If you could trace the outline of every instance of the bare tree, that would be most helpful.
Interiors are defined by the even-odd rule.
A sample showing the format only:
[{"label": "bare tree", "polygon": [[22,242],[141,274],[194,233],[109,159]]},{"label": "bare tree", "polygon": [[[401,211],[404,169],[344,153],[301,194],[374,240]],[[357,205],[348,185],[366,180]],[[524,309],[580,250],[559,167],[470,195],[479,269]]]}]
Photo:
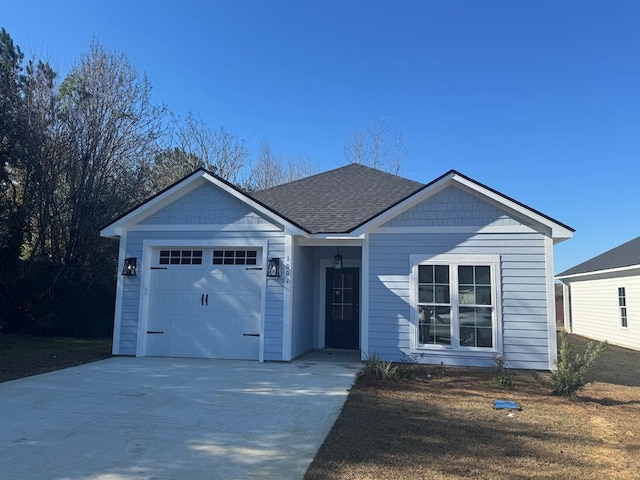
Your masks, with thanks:
[{"label": "bare tree", "polygon": [[155,161],[153,176],[157,188],[162,188],[182,178],[197,169],[202,167],[233,183],[238,182],[245,166],[249,155],[243,140],[221,127],[216,130],[211,129],[203,119],[194,117],[190,112],[183,121],[177,115],[172,116],[169,146],[162,150]]},{"label": "bare tree", "polygon": [[350,133],[344,147],[345,157],[349,163],[359,163],[365,165],[397,175],[401,168],[402,162],[407,154],[406,140],[403,135],[391,131],[385,117],[377,117],[370,126],[363,129],[359,128]]},{"label": "bare tree", "polygon": [[155,192],[159,191],[176,182],[197,169],[205,167],[205,165],[201,158],[192,153],[188,153],[178,147],[167,147],[158,152],[154,160],[151,174]]},{"label": "bare tree", "polygon": [[57,212],[55,229],[59,232],[60,250],[65,257],[60,260],[65,264],[83,263],[96,253],[98,239],[96,233],[101,225],[148,195],[148,173],[157,148],[157,141],[160,137],[164,108],[151,104],[151,86],[146,77],[140,76],[124,55],[107,51],[95,40],[89,50],[62,83],[59,90],[58,161],[62,161],[63,179],[58,179],[57,200],[53,207]]},{"label": "bare tree", "polygon": [[256,161],[251,170],[248,178],[245,183],[245,188],[250,191],[254,191],[266,189],[312,175],[318,171],[318,167],[316,163],[304,157],[300,157],[294,158],[286,156],[280,156],[274,152],[268,141],[263,141],[260,148],[260,152]]}]

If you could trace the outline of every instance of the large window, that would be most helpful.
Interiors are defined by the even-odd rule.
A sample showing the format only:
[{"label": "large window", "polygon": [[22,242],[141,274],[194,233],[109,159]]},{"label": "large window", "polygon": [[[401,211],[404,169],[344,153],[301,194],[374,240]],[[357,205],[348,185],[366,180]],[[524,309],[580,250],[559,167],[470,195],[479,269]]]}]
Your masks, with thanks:
[{"label": "large window", "polygon": [[414,277],[417,281],[416,309],[417,313],[417,347],[441,346],[445,348],[483,348],[494,349],[496,340],[496,315],[495,300],[496,296],[495,263],[469,262],[459,260],[455,262],[424,262],[415,266]]},{"label": "large window", "polygon": [[619,287],[618,290],[618,299],[620,319],[620,326],[623,328],[628,328],[627,308],[626,303],[626,291],[625,287]]}]

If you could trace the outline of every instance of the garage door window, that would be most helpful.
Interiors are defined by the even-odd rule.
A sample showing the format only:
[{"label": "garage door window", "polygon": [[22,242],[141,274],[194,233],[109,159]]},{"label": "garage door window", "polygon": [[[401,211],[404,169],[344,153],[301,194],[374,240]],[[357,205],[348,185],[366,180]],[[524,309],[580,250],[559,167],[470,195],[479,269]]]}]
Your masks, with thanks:
[{"label": "garage door window", "polygon": [[213,265],[257,265],[257,250],[233,250],[227,249],[229,250],[213,250]]},{"label": "garage door window", "polygon": [[164,265],[201,265],[202,263],[203,250],[161,250],[160,253],[159,264]]}]

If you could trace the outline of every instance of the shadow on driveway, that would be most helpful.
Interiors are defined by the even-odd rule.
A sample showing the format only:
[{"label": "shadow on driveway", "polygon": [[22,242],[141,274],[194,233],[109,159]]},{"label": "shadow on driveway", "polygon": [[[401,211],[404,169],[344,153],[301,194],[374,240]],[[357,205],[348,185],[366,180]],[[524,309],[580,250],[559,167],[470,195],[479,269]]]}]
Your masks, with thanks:
[{"label": "shadow on driveway", "polygon": [[4,425],[0,432],[0,470],[5,478],[61,480],[242,479],[268,478],[301,479],[338,415],[361,364],[355,355],[331,356],[315,352],[290,363],[263,363],[222,360],[120,357],[0,384],[0,407]]}]

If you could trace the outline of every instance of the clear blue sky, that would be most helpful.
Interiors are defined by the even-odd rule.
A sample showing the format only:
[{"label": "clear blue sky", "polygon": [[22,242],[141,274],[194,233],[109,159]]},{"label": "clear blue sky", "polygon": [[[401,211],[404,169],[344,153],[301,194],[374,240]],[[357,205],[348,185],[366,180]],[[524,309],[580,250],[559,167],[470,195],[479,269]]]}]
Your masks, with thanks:
[{"label": "clear blue sky", "polygon": [[221,126],[245,139],[253,157],[264,139],[279,153],[311,157],[324,171],[344,164],[344,143],[354,129],[370,124],[376,117],[385,116],[391,129],[405,136],[409,152],[400,174],[425,183],[453,168],[576,229],[575,237],[555,247],[556,273],[640,235],[639,197],[640,121],[640,1],[479,1],[475,0],[411,1],[278,1],[174,1],[0,0],[0,21],[24,52],[46,58],[63,76],[96,37],[107,49],[123,52],[139,71],[147,74],[154,88],[154,99],[181,115],[191,111],[214,128]]}]

